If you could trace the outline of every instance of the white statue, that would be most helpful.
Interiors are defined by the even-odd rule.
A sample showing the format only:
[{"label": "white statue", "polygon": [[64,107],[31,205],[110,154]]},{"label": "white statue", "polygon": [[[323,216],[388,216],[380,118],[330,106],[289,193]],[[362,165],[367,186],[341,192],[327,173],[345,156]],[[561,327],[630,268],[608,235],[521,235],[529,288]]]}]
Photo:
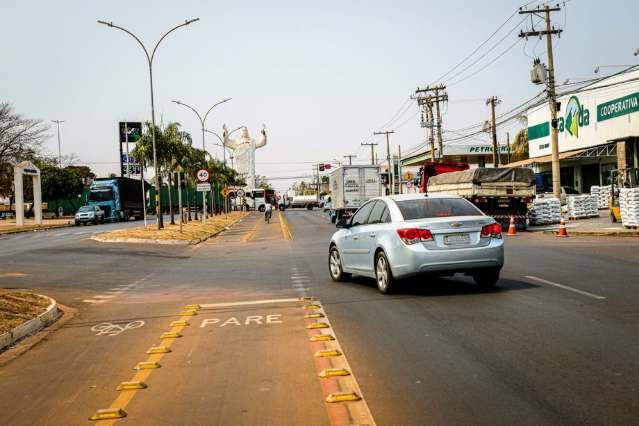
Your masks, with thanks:
[{"label": "white statue", "polygon": [[225,146],[234,151],[235,167],[239,175],[245,179],[246,185],[249,189],[255,188],[256,179],[255,162],[255,150],[266,145],[267,140],[265,125],[261,131],[261,135],[258,141],[249,137],[248,129],[244,126],[241,130],[240,137],[236,139],[230,139],[226,125],[223,125],[223,137]]}]

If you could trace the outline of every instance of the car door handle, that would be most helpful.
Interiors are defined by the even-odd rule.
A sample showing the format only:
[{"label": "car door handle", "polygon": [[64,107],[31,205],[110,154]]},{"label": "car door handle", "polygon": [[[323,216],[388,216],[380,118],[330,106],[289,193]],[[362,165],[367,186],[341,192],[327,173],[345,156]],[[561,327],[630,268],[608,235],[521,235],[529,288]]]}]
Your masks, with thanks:
[{"label": "car door handle", "polygon": [[371,233],[370,232],[369,237],[374,238],[376,237],[376,233]]}]

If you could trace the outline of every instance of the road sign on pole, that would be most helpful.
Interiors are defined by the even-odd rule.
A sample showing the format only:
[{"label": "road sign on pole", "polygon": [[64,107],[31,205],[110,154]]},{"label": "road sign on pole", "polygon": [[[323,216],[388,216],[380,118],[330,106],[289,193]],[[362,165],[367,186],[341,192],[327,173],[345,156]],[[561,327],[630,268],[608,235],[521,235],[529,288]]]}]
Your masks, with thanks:
[{"label": "road sign on pole", "polygon": [[197,171],[197,179],[201,182],[207,182],[209,179],[209,174],[208,170],[204,169],[201,169]]},{"label": "road sign on pole", "polygon": [[196,188],[197,190],[197,192],[206,192],[211,191],[211,184],[209,183],[198,183]]}]

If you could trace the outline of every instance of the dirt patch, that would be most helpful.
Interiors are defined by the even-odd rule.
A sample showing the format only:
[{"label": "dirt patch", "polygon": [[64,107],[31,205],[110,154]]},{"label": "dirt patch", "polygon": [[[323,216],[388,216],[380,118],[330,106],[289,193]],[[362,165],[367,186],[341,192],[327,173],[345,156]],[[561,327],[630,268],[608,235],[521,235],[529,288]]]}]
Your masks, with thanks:
[{"label": "dirt patch", "polygon": [[182,232],[180,232],[180,224],[172,225],[165,223],[165,228],[159,231],[153,224],[146,227],[140,227],[117,230],[98,235],[101,240],[140,239],[155,241],[184,241],[203,240],[222,231],[246,215],[245,213],[237,212],[232,212],[227,215],[209,217],[206,224],[202,224],[201,221],[194,221],[183,224]]},{"label": "dirt patch", "polygon": [[12,291],[0,289],[0,334],[7,332],[19,325],[45,312],[47,307],[51,304],[49,299],[28,292]]}]

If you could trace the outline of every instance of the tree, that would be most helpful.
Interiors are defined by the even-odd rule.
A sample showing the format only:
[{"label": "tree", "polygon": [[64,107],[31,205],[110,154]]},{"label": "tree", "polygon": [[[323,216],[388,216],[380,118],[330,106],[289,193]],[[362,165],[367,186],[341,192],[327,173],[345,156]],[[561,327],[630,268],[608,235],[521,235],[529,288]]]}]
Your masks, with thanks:
[{"label": "tree", "polygon": [[73,167],[59,168],[56,159],[48,159],[37,162],[41,172],[42,194],[43,201],[49,202],[62,199],[76,199],[81,195],[85,185],[81,172],[77,168]]},{"label": "tree", "polygon": [[13,166],[17,163],[24,160],[34,160],[41,151],[42,142],[46,139],[48,127],[42,124],[41,120],[36,120],[24,118],[21,114],[15,113],[12,108],[8,103],[0,103],[0,196],[10,196],[12,193],[13,171]]},{"label": "tree", "polygon": [[527,159],[529,158],[529,148],[528,139],[527,128],[522,128],[517,134],[514,139],[511,147],[512,151],[512,161],[517,161]]}]

